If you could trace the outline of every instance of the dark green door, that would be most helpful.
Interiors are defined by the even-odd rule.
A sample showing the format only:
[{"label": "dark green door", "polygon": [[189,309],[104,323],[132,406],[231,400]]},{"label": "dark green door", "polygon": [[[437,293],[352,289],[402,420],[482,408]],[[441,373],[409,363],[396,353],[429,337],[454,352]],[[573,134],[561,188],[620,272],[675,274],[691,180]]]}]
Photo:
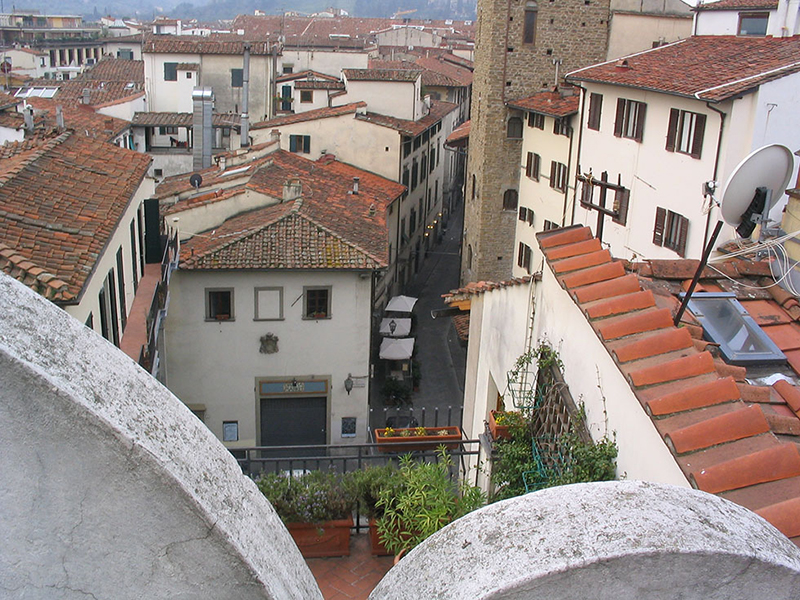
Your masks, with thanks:
[{"label": "dark green door", "polygon": [[[301,397],[261,399],[261,446],[272,446],[321,445],[326,444],[327,398],[323,397]],[[302,455],[319,455],[324,452],[320,450],[303,451]]]}]

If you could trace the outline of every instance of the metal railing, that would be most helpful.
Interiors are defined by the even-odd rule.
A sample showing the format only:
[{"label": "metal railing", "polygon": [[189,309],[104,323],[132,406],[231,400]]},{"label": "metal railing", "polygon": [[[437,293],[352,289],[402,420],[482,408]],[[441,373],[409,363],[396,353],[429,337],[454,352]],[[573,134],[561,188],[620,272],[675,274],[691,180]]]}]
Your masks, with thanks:
[{"label": "metal railing", "polygon": [[146,320],[147,343],[142,347],[139,358],[139,364],[153,375],[158,367],[158,339],[160,330],[168,308],[169,292],[169,282],[172,272],[177,266],[179,258],[179,241],[176,231],[173,236],[167,239],[161,263],[161,277],[155,289]]},{"label": "metal railing", "polygon": [[419,427],[461,426],[463,421],[463,406],[436,407],[430,408],[425,407],[415,408],[411,405],[397,407],[390,407],[370,408],[370,423],[375,427],[383,428],[388,422],[393,427]]}]

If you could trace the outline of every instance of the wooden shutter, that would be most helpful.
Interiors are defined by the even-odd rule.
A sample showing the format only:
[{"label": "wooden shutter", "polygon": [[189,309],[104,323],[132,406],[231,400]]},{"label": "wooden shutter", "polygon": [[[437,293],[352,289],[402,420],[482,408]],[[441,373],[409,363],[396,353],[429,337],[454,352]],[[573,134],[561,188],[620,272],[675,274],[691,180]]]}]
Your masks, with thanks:
[{"label": "wooden shutter", "polygon": [[527,209],[524,207],[519,207],[519,212],[518,219],[521,221],[526,221],[527,213]]},{"label": "wooden shutter", "polygon": [[533,179],[538,181],[540,176],[540,166],[541,158],[539,154],[534,154],[533,165]]},{"label": "wooden shutter", "polygon": [[689,220],[685,217],[678,215],[677,224],[679,231],[678,241],[674,249],[681,257],[685,257],[686,241],[687,243]]},{"label": "wooden shutter", "polygon": [[617,102],[616,113],[614,128],[614,135],[617,137],[622,137],[624,127],[625,111],[626,100],[622,98],[618,98]]},{"label": "wooden shutter", "polygon": [[526,176],[530,178],[532,177],[533,167],[533,153],[529,152],[527,153],[526,172]]},{"label": "wooden shutter", "polygon": [[556,161],[551,161],[550,178],[550,185],[553,189],[557,187],[557,165]]},{"label": "wooden shutter", "polygon": [[666,143],[666,150],[669,151],[674,152],[675,148],[680,111],[673,108],[670,112],[669,122]]},{"label": "wooden shutter", "polygon": [[627,189],[622,189],[615,192],[614,203],[614,209],[617,213],[617,216],[612,218],[612,221],[618,224],[625,226],[627,221],[629,198],[630,191]]},{"label": "wooden shutter", "polygon": [[598,130],[600,129],[600,123],[602,103],[603,98],[602,94],[595,93],[591,93],[590,98],[590,103],[588,121],[587,125],[589,129]]},{"label": "wooden shutter", "polygon": [[663,244],[664,229],[666,218],[666,209],[659,207],[657,207],[653,238],[653,243],[658,246],[662,246]]},{"label": "wooden shutter", "polygon": [[647,105],[645,103],[637,102],[638,110],[636,115],[635,132],[634,138],[637,142],[641,142],[643,138],[643,130],[645,121],[646,109]]},{"label": "wooden shutter", "polygon": [[699,159],[701,156],[706,120],[706,115],[698,114],[697,113],[691,151],[691,156]]},{"label": "wooden shutter", "polygon": [[290,135],[289,138],[289,143],[290,149],[289,147],[290,152],[294,153],[297,152],[297,142],[298,136],[294,135]]},{"label": "wooden shutter", "polygon": [[310,137],[311,136],[307,135],[302,137],[303,143],[303,152],[305,153],[309,153],[311,152],[310,143]]},{"label": "wooden shutter", "polygon": [[518,249],[518,258],[517,263],[519,267],[522,267],[523,263],[524,251],[524,244],[521,242],[519,242]]}]

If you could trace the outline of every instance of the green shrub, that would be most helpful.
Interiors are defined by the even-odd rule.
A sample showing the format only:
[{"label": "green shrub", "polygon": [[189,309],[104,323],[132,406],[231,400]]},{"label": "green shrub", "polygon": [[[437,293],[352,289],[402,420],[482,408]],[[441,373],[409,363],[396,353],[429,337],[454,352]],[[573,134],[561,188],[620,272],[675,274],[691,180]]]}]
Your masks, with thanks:
[{"label": "green shrub", "polygon": [[296,477],[281,473],[273,473],[262,475],[256,482],[257,486],[270,502],[285,523],[295,522],[316,523],[347,518],[351,515],[356,503],[356,494],[353,478],[332,472],[320,471],[312,471]]}]

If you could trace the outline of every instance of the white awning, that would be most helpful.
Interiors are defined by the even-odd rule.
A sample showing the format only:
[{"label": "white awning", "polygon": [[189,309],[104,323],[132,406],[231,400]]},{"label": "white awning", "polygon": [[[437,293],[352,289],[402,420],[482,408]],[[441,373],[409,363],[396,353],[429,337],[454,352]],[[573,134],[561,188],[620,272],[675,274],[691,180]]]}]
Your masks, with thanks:
[{"label": "white awning", "polygon": [[[405,337],[409,335],[411,328],[411,318],[390,318],[383,318],[380,325],[380,334],[393,337]],[[392,331],[392,323],[394,323],[394,331]]]},{"label": "white awning", "polygon": [[411,312],[418,299],[416,298],[400,295],[392,298],[386,306],[386,312]]},{"label": "white awning", "polygon": [[413,353],[414,345],[415,341],[414,338],[383,338],[381,344],[379,356],[381,359],[392,360],[403,360],[410,359]]}]

